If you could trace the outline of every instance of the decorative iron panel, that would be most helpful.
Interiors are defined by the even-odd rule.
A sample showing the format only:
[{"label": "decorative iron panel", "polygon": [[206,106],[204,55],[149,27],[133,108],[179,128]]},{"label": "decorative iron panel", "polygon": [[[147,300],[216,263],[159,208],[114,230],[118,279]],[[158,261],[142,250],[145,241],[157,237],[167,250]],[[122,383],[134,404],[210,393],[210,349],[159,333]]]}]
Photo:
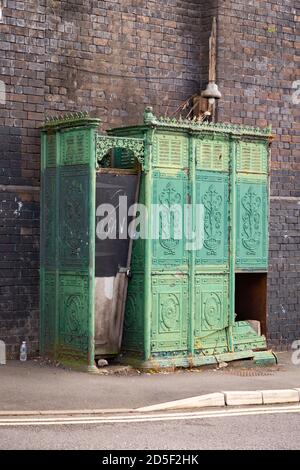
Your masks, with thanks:
[{"label": "decorative iron panel", "polygon": [[88,278],[88,272],[72,274],[60,274],[59,281],[59,341],[61,349],[72,351],[72,354],[87,354],[89,342],[89,317],[87,313],[89,309],[88,293],[89,289]]},{"label": "decorative iron panel", "polygon": [[100,166],[104,166],[102,161],[109,151],[113,149],[123,150],[125,152],[133,155],[135,159],[137,159],[143,167],[145,162],[144,161],[144,140],[140,138],[123,137],[111,136],[104,136],[98,134],[96,138],[96,156],[97,162]]},{"label": "decorative iron panel", "polygon": [[60,261],[60,270],[80,269],[89,265],[89,166],[63,167],[60,171]]},{"label": "decorative iron panel", "polygon": [[[196,276],[195,282],[196,286],[195,319],[195,336],[200,338],[207,336],[212,332],[222,330],[228,326],[229,318],[229,282],[228,275],[221,275],[213,274],[209,275],[201,274]],[[203,339],[203,344],[205,344],[205,339]]]},{"label": "decorative iron panel", "polygon": [[[184,172],[170,173],[155,171],[153,173],[153,203],[158,210],[159,206],[162,210],[153,215],[153,224],[154,234],[158,235],[156,240],[153,240],[153,267],[158,268],[165,268],[168,266],[187,266],[188,260],[188,254],[185,248],[185,242],[184,238],[185,228],[184,217],[187,200],[188,178]],[[163,210],[169,211],[169,219],[164,219]],[[179,238],[180,233],[183,235]],[[164,223],[168,220],[168,224]]]},{"label": "decorative iron panel", "polygon": [[189,313],[188,306],[188,280],[187,276],[179,275],[157,275],[152,278],[152,318],[151,341],[151,352],[167,352],[183,350],[187,350]]},{"label": "decorative iron panel", "polygon": [[228,244],[228,230],[229,212],[228,189],[228,176],[224,174],[212,172],[204,172],[197,170],[196,175],[196,203],[204,205],[204,240],[203,249],[196,251],[196,264],[201,265],[228,265],[229,261]]},{"label": "decorative iron panel", "polygon": [[260,268],[267,270],[268,250],[268,215],[267,211],[268,203],[267,187],[266,183],[260,180],[256,180],[244,178],[237,179],[237,202],[236,231],[237,235],[236,240],[236,266],[239,268],[256,269]]}]

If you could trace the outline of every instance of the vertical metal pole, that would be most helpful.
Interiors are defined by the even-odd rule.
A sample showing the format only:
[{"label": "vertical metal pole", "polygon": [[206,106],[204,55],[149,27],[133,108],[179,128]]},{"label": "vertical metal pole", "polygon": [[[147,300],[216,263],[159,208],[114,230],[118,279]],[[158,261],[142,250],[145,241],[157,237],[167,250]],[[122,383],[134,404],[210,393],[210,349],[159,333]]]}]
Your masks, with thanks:
[{"label": "vertical metal pole", "polygon": [[88,218],[89,230],[89,286],[88,293],[89,297],[88,301],[89,305],[88,332],[89,336],[88,345],[88,372],[98,372],[97,368],[95,364],[95,229],[96,207],[96,163],[96,129],[93,127],[89,129],[89,153],[90,157],[89,164],[89,214]]},{"label": "vertical metal pole", "polygon": [[236,163],[237,153],[236,140],[231,140],[230,145],[230,172],[229,179],[230,211],[229,234],[229,309],[229,319],[227,331],[227,339],[229,351],[234,353],[233,328],[235,317],[235,274],[236,252]]},{"label": "vertical metal pole", "polygon": [[[194,329],[195,321],[195,250],[191,247],[189,255],[189,343],[189,349],[190,365],[194,364],[193,363],[194,353],[195,327]],[[195,149],[195,140],[192,133],[189,136],[189,182],[190,194],[189,201],[191,205],[191,234],[194,234],[196,229],[195,225],[196,219],[196,172]]]},{"label": "vertical metal pole", "polygon": [[59,249],[60,235],[59,231],[60,223],[60,190],[61,192],[60,183],[60,169],[61,157],[60,153],[61,149],[61,131],[58,129],[55,130],[56,148],[55,177],[55,242],[55,308],[54,331],[54,355],[56,358],[59,348],[59,313],[60,291],[59,273],[60,263]]},{"label": "vertical metal pole", "polygon": [[[40,270],[39,268],[40,276],[39,286],[40,288],[40,304],[39,302],[40,314],[39,336],[40,340],[40,352],[42,355],[45,351],[44,324],[45,324],[44,301],[44,282],[45,276],[44,272],[45,268],[45,263],[44,248],[40,253]],[[46,144],[46,136],[45,132],[41,132],[41,179],[40,202],[40,247],[44,247],[44,203],[44,176],[45,166]]]},{"label": "vertical metal pole", "polygon": [[152,211],[151,207],[152,201],[152,155],[151,148],[154,134],[154,130],[152,129],[146,132],[145,141],[145,205],[148,211],[147,232],[147,236],[145,242],[145,264],[144,283],[145,287],[144,302],[144,357],[145,361],[149,360],[151,353],[151,327],[152,305],[152,278],[151,274],[152,268]]}]

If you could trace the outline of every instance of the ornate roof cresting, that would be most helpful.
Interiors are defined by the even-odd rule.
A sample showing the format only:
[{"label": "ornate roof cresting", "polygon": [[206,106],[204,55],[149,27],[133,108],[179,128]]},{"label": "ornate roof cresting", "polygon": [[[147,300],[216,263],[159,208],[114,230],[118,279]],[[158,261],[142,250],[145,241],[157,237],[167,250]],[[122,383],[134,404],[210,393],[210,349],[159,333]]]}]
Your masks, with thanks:
[{"label": "ornate roof cresting", "polygon": [[206,122],[190,119],[161,117],[156,117],[153,112],[153,107],[147,106],[144,112],[144,123],[147,125],[153,125],[172,128],[178,128],[203,131],[212,131],[237,135],[248,135],[266,137],[272,137],[272,127],[270,126],[263,128],[255,127],[244,125],[237,125],[229,123],[214,123]]},{"label": "ornate roof cresting", "polygon": [[139,162],[143,168],[144,164],[144,140],[137,138],[122,137],[112,136],[104,136],[99,134],[97,135],[96,154],[98,166],[102,160],[109,150],[116,148],[126,149],[132,152],[134,156]]},{"label": "ornate roof cresting", "polygon": [[41,127],[43,129],[47,129],[63,127],[74,127],[87,124],[97,127],[100,125],[101,121],[100,119],[91,117],[87,112],[73,112],[75,113],[70,113],[60,116],[47,117]]}]

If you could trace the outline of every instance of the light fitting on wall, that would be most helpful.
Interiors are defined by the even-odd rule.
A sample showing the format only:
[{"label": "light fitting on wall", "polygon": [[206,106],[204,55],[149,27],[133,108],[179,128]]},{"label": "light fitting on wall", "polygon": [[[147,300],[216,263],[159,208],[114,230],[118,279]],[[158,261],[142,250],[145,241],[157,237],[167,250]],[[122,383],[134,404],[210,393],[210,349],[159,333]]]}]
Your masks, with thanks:
[{"label": "light fitting on wall", "polygon": [[201,92],[201,97],[208,100],[208,110],[211,114],[211,120],[214,120],[215,112],[215,108],[216,100],[220,99],[222,96],[220,92],[216,83],[216,56],[217,34],[217,28],[216,19],[214,16],[213,20],[212,25],[211,35],[209,39],[209,82],[205,90]]}]

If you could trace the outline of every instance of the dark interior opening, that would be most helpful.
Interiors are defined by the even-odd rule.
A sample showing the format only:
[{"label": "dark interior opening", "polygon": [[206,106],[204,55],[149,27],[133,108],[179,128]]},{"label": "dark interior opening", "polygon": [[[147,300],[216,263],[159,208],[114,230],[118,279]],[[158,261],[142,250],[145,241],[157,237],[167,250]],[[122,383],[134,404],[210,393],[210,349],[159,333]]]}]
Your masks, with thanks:
[{"label": "dark interior opening", "polygon": [[[121,267],[127,269],[128,261],[129,240],[128,233],[128,227],[134,217],[128,215],[128,209],[136,202],[137,194],[138,175],[125,170],[115,169],[105,169],[97,172],[96,181],[96,212],[95,267],[95,273],[96,277],[106,277],[115,276]],[[108,231],[112,231],[111,235],[101,239],[97,230],[105,220],[102,228],[104,235]],[[126,197],[122,202],[123,206],[121,211],[120,205],[121,201],[120,197]],[[105,211],[97,212],[104,203]],[[110,213],[109,207],[114,210]]]},{"label": "dark interior opening", "polygon": [[267,273],[235,273],[235,303],[236,321],[251,320],[259,320],[261,328],[261,333],[265,335],[266,333],[267,300]]},{"label": "dark interior opening", "polygon": [[[96,228],[95,251],[96,258],[95,263],[95,274],[97,278],[104,277],[114,277],[120,270],[120,268],[128,268],[131,255],[131,251],[130,240],[128,236],[128,228],[134,217],[128,215],[128,208],[138,201],[139,187],[139,173],[138,163],[130,150],[119,148],[113,148],[102,159],[96,175]],[[99,236],[98,229],[103,232],[104,238]],[[106,205],[107,209],[100,210],[101,205]],[[120,198],[125,196],[127,198],[126,202]],[[110,236],[104,237],[107,232],[110,232]]]}]

